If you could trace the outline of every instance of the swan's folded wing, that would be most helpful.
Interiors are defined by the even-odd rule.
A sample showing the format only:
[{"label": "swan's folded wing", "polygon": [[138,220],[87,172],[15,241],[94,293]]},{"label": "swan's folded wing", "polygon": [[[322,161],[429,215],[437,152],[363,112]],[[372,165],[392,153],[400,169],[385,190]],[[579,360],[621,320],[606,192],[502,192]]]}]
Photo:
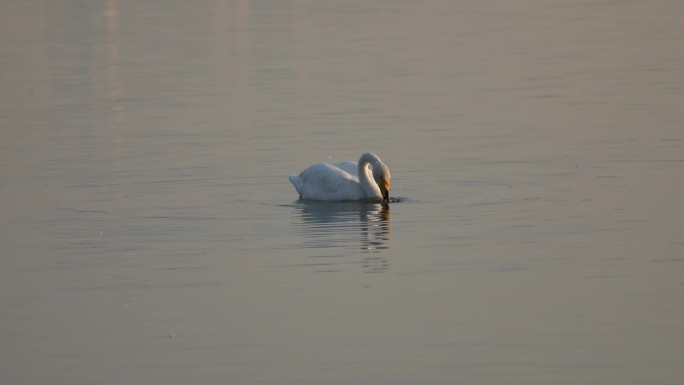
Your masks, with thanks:
[{"label": "swan's folded wing", "polygon": [[356,162],[350,161],[344,161],[336,164],[334,165],[337,167],[353,176],[357,177],[358,179],[358,165]]},{"label": "swan's folded wing", "polygon": [[365,193],[359,183],[357,178],[341,168],[328,164],[320,163],[312,166],[306,169],[299,174],[298,180],[299,188],[293,180],[293,183],[302,198],[306,199],[328,201],[357,200],[365,198]]}]

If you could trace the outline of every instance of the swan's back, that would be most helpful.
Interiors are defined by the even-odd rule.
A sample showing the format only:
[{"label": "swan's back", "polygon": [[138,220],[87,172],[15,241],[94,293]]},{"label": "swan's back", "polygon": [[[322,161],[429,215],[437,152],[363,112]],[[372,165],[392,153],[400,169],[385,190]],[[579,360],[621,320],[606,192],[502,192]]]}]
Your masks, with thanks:
[{"label": "swan's back", "polygon": [[333,166],[335,166],[348,173],[353,176],[354,176],[358,178],[358,164],[357,162],[349,161],[344,161],[342,162],[337,163]]},{"label": "swan's back", "polygon": [[[297,176],[290,176],[290,180],[302,199],[318,200],[323,201],[333,201],[356,200],[364,199],[366,195],[356,176],[351,174],[339,167],[324,163],[318,163],[304,170]],[[352,162],[342,162],[345,163],[354,163]],[[345,168],[351,165],[347,164]]]}]

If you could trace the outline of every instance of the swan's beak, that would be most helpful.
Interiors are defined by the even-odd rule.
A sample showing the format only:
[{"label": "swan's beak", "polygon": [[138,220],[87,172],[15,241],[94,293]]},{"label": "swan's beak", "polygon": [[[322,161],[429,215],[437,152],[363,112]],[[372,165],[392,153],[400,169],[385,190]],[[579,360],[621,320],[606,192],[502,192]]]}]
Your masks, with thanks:
[{"label": "swan's beak", "polygon": [[389,201],[389,191],[390,185],[389,181],[385,180],[383,180],[379,186],[383,197],[384,202],[385,201]]}]

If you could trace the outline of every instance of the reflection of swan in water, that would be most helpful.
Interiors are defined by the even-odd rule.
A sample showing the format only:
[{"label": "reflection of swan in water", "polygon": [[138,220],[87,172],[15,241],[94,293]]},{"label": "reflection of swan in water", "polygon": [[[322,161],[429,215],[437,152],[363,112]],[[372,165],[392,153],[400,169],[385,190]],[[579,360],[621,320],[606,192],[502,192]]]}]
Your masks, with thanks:
[{"label": "reflection of swan in water", "polygon": [[374,203],[354,202],[340,203],[318,202],[303,202],[294,206],[297,210],[300,218],[299,227],[308,247],[326,249],[326,254],[318,257],[326,257],[340,255],[329,252],[341,248],[352,248],[368,254],[362,261],[364,268],[367,272],[377,272],[385,270],[389,267],[386,257],[379,255],[382,251],[389,248],[388,243],[391,231],[389,205],[385,203]]},{"label": "reflection of swan in water", "polygon": [[389,169],[374,153],[364,153],[360,158],[358,163],[347,161],[334,165],[322,163],[315,164],[304,170],[297,176],[290,176],[290,180],[297,191],[301,199],[323,201],[389,201],[390,174]]}]

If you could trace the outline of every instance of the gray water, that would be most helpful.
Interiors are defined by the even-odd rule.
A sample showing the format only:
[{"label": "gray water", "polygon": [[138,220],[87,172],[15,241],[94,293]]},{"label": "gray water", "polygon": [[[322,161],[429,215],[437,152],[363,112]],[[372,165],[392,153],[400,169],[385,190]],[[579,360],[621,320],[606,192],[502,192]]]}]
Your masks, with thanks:
[{"label": "gray water", "polygon": [[[56,1],[6,1],[0,7],[0,383],[14,384],[682,384],[684,377],[684,5],[681,1],[325,1]],[[287,178],[315,162],[355,160],[366,150],[378,154],[392,170],[391,196],[402,200],[388,205],[301,203]]]}]

